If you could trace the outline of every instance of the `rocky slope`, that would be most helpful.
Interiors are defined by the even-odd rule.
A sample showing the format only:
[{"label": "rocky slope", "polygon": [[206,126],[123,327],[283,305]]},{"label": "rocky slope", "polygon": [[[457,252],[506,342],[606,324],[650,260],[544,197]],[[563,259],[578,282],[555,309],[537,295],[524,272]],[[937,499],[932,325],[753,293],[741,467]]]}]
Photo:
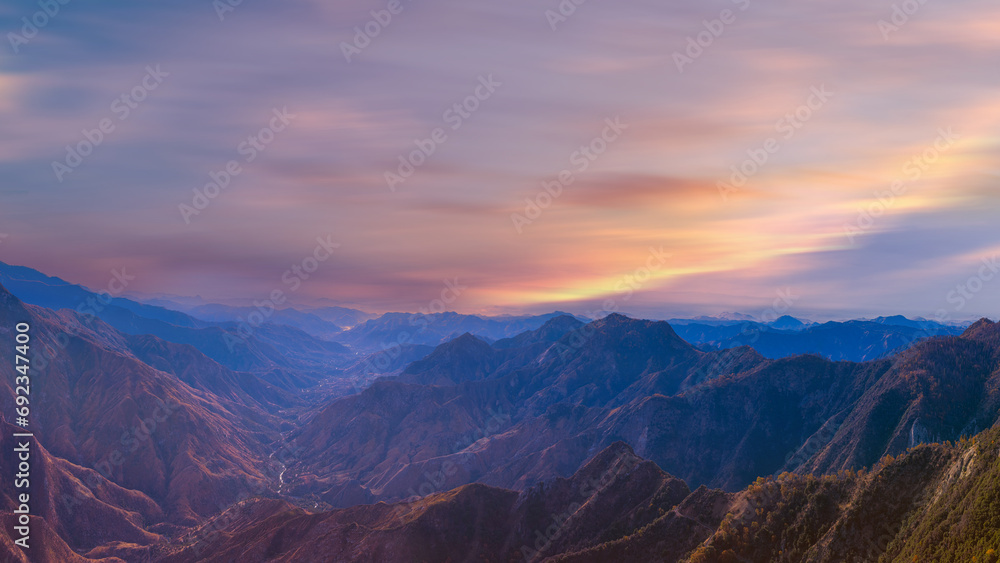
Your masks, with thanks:
[{"label": "rocky slope", "polygon": [[[270,479],[265,470],[275,421],[252,394],[267,388],[262,382],[240,378],[200,355],[193,365],[205,367],[205,379],[184,374],[182,368],[164,372],[140,361],[130,349],[136,345],[141,354],[160,353],[156,363],[167,360],[161,352],[174,350],[178,366],[191,362],[196,351],[120,334],[109,326],[82,322],[77,314],[66,310],[57,313],[20,302],[0,286],[0,338],[13,342],[12,326],[20,322],[31,323],[31,348],[45,350],[48,360],[43,369],[32,363],[31,430],[52,455],[73,464],[97,469],[114,484],[140,493],[153,500],[169,521],[179,524],[195,522],[227,506],[244,491],[258,488]],[[14,413],[14,364],[5,361],[0,367],[0,411]],[[172,371],[192,380],[192,387]]]}]

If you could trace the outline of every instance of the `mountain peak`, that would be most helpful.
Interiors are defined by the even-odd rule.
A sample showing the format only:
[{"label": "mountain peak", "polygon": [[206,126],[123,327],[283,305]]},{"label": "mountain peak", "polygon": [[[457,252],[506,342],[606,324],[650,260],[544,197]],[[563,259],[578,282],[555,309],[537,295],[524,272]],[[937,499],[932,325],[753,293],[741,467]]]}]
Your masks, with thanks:
[{"label": "mountain peak", "polygon": [[604,317],[592,322],[604,325],[616,326],[632,322],[636,322],[635,320],[621,313],[612,313]]},{"label": "mountain peak", "polygon": [[470,333],[464,334],[437,347],[426,357],[411,364],[403,371],[402,377],[403,381],[432,385],[453,385],[465,381],[485,378],[496,366],[496,350],[489,344]]},{"label": "mountain peak", "polygon": [[992,327],[997,324],[988,318],[983,317],[971,325],[968,330],[970,331],[974,329],[978,330],[983,329],[987,327]]},{"label": "mountain peak", "polygon": [[465,332],[448,343],[443,344],[443,346],[449,344],[460,345],[467,345],[475,343],[477,345],[486,344],[484,341],[469,332]]},{"label": "mountain peak", "polygon": [[621,440],[618,440],[609,445],[593,457],[585,466],[594,464],[601,468],[605,468],[610,465],[610,462],[616,459],[625,457],[638,458],[633,448],[627,443]]},{"label": "mountain peak", "polygon": [[493,350],[489,344],[471,333],[467,332],[436,347],[434,351],[427,356],[426,360],[435,360],[447,357],[454,357],[457,355],[473,357],[486,354],[490,354]]},{"label": "mountain peak", "polygon": [[499,340],[492,344],[495,349],[504,349],[522,347],[542,342],[547,343],[555,342],[567,333],[584,326],[583,322],[568,314],[563,314],[547,320],[541,327],[534,330],[521,333],[513,337]]},{"label": "mountain peak", "polygon": [[962,335],[962,337],[983,342],[997,346],[1000,346],[1000,323],[996,323],[987,318],[983,318],[970,326]]},{"label": "mountain peak", "polygon": [[575,473],[573,477],[587,479],[606,474],[612,471],[624,473],[645,460],[636,455],[633,449],[626,443],[622,441],[616,441],[599,452],[588,461]]},{"label": "mountain peak", "polygon": [[738,321],[754,321],[756,320],[753,316],[742,313],[736,312],[726,312],[716,316],[716,318],[723,320]]},{"label": "mountain peak", "polygon": [[798,329],[805,326],[803,322],[789,315],[785,315],[768,324],[772,327],[778,329]]},{"label": "mountain peak", "polygon": [[657,341],[661,344],[670,342],[683,348],[691,348],[690,344],[680,338],[669,323],[665,321],[639,320],[618,313],[614,313],[587,325],[616,341],[622,338],[634,339],[631,333],[636,332],[644,335],[653,341]]},{"label": "mountain peak", "polygon": [[583,323],[570,314],[563,314],[552,318],[545,322],[538,330],[557,328],[564,328],[566,327],[577,328],[583,324]]}]

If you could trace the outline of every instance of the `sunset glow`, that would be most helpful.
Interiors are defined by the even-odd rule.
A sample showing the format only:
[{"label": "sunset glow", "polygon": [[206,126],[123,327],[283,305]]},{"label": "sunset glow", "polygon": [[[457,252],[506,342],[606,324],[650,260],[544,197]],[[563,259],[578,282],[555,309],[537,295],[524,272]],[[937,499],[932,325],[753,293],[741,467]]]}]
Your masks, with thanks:
[{"label": "sunset glow", "polygon": [[[375,312],[423,308],[452,279],[469,287],[451,307],[462,312],[599,311],[609,299],[622,311],[653,317],[762,310],[784,289],[796,293],[795,313],[820,319],[896,313],[929,316],[946,305],[944,296],[998,250],[1000,111],[996,50],[1000,45],[1000,6],[984,1],[930,2],[888,34],[879,22],[892,20],[892,1],[748,2],[721,1],[669,6],[649,1],[587,2],[554,29],[545,15],[557,2],[477,3],[446,1],[408,3],[373,41],[346,59],[345,50],[384,1],[297,2],[294,9],[247,2],[220,18],[207,0],[163,7],[110,2],[86,11],[67,8],[38,37],[0,58],[0,171],[3,207],[1,259],[99,288],[114,267],[135,271],[137,294],[178,293],[250,301],[282,285],[282,272],[308,255],[319,236],[342,244],[293,297],[304,303],[323,298]],[[114,125],[90,155],[61,175],[54,167],[105,118]],[[725,8],[736,11],[735,21],[692,58],[688,42]],[[123,117],[113,108],[158,64],[167,76]],[[183,212],[232,160],[241,168],[196,214]],[[295,117],[252,153],[243,142],[260,132],[283,107]],[[986,315],[1000,306],[1000,292],[990,289],[955,316]],[[671,256],[637,283],[622,281],[646,266],[653,248]],[[422,149],[412,173],[391,190],[385,178]],[[730,191],[719,189],[748,161],[745,183]],[[3,15],[13,31],[22,12],[4,4]],[[680,72],[675,52],[692,59]],[[438,128],[446,139],[428,146]]]}]

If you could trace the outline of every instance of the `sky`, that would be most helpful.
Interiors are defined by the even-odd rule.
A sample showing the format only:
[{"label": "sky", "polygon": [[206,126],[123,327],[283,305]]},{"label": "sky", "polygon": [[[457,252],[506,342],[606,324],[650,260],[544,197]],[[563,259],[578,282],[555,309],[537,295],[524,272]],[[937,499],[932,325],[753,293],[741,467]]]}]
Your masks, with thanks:
[{"label": "sky", "polygon": [[295,303],[340,303],[376,312],[425,310],[439,300],[459,312],[491,314],[564,310],[582,314],[617,311],[656,318],[740,311],[758,316],[773,311],[817,319],[901,314],[953,320],[998,315],[1000,127],[1000,4],[976,0],[861,0],[656,2],[640,0],[288,1],[79,2],[58,0],[43,13],[45,2],[0,2],[0,259],[99,289],[124,267],[132,294],[199,295],[207,299],[265,299],[278,289]]}]

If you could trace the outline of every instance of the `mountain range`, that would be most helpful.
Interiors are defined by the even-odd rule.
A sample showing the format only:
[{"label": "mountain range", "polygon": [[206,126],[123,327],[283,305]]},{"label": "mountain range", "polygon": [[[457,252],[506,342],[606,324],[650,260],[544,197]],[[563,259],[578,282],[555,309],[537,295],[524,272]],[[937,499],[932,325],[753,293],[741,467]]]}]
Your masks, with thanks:
[{"label": "mountain range", "polygon": [[[704,561],[841,561],[882,556],[891,561],[990,561],[996,546],[1000,389],[1000,325],[984,319],[964,329],[897,318],[817,324],[782,318],[770,325],[741,319],[711,324],[641,320],[615,314],[593,321],[562,313],[525,317],[390,314],[339,325],[313,312],[291,310],[241,336],[238,318],[248,312],[229,305],[180,311],[117,297],[98,310],[80,310],[96,293],[25,268],[0,268],[0,337],[12,341],[16,323],[30,323],[32,338],[32,523],[34,547],[29,557],[5,535],[0,550],[9,561]],[[15,372],[11,361],[0,366],[0,448],[14,449]],[[5,530],[12,529],[17,493],[6,476],[0,488]],[[0,455],[3,476],[15,473],[14,456]],[[233,350],[225,344],[231,336],[247,343]]]}]

